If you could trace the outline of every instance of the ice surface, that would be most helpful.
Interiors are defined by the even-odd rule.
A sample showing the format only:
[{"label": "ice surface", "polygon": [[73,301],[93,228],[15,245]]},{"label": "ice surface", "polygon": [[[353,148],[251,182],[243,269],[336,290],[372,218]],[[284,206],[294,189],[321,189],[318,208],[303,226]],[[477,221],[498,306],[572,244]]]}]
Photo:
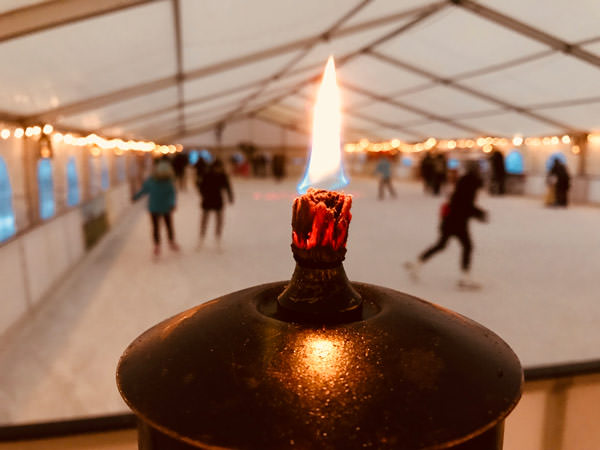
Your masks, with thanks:
[{"label": "ice surface", "polygon": [[[34,317],[0,343],[0,423],[18,423],[122,412],[126,410],[115,385],[115,368],[122,351],[138,334],[160,321],[194,305],[255,284],[290,278],[294,264],[291,253],[291,207],[296,181],[234,180],[236,203],[227,209],[222,253],[217,251],[213,238],[214,221],[201,251],[194,251],[198,234],[199,202],[195,191],[181,193],[175,217],[176,232],[183,251],[176,255],[163,246],[163,255],[155,263],[151,257],[150,224],[142,199],[40,306]],[[592,207],[572,207],[565,211],[544,208],[540,199],[480,196],[479,204],[490,211],[490,224],[471,223],[474,244],[473,277],[484,285],[482,291],[457,290],[460,252],[458,243],[452,240],[446,250],[423,266],[419,283],[413,283],[401,267],[436,239],[438,210],[442,199],[424,195],[416,183],[396,183],[399,198],[376,201],[377,182],[373,179],[353,179],[346,191],[355,194],[345,267],[350,279],[383,285],[433,301],[470,317],[495,331],[513,347],[525,367],[600,358],[600,269],[600,210]]]}]

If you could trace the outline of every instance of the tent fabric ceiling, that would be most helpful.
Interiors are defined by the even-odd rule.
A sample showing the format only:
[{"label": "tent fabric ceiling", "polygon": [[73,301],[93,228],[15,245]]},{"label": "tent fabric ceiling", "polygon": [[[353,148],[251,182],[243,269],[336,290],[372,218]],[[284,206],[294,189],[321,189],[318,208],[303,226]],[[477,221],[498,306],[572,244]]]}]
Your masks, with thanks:
[{"label": "tent fabric ceiling", "polygon": [[[183,143],[206,137],[219,121],[237,123],[235,129],[246,130],[239,120],[255,117],[297,136],[310,130],[310,108],[320,74],[329,53],[337,58],[344,113],[344,139],[402,139],[410,141],[425,137],[452,138],[473,137],[480,133],[503,136],[583,132],[600,129],[600,32],[596,31],[600,15],[600,3],[596,0],[556,0],[544,3],[515,0],[328,0],[265,0],[241,1],[153,0],[99,12],[69,23],[60,23],[0,41],[0,57],[6,63],[0,77],[0,119],[17,118],[27,124],[49,118],[59,127],[123,135],[128,138],[159,139],[167,136]],[[30,14],[43,3],[46,9],[52,4],[38,0],[0,0],[0,13],[17,17],[22,8]]]}]

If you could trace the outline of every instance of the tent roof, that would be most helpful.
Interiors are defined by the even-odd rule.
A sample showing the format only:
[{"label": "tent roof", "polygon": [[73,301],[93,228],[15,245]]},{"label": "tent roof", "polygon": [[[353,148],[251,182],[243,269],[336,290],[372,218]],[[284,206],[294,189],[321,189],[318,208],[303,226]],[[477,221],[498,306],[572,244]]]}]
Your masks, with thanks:
[{"label": "tent roof", "polygon": [[438,138],[556,134],[600,129],[600,64],[600,32],[595,31],[600,18],[600,3],[596,0],[555,0],[543,3],[514,0],[460,0],[444,1],[404,0],[255,0],[251,1],[143,0],[0,0],[0,58],[5,62],[0,79],[0,119],[53,123],[57,126],[140,139],[186,141],[213,129],[218,122],[234,122],[251,116],[291,129],[308,132],[312,99],[328,54],[336,57],[344,107],[344,140],[357,138],[419,140],[431,136]]}]

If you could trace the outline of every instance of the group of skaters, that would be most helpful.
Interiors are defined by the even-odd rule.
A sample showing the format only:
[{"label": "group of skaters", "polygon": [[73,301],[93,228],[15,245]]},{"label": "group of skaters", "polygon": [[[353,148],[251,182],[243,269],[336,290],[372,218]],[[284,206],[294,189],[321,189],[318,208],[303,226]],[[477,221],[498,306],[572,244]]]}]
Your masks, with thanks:
[{"label": "group of skaters", "polygon": [[[447,201],[443,202],[440,209],[439,234],[437,242],[427,248],[413,261],[406,262],[404,266],[413,280],[418,280],[421,266],[434,255],[444,249],[451,237],[456,237],[462,248],[460,268],[461,272],[458,282],[459,288],[478,289],[482,286],[470,277],[471,259],[473,247],[468,225],[471,218],[484,222],[488,222],[488,213],[475,204],[477,194],[484,184],[480,160],[466,160],[464,174],[459,177]],[[554,158],[547,176],[548,191],[545,205],[566,207],[568,191],[570,187],[570,177],[565,163],[558,158]],[[422,159],[420,168],[426,191],[437,195],[446,179],[446,158],[440,153],[432,155],[428,152]],[[506,172],[503,154],[498,149],[493,149],[487,162],[489,170],[489,194],[494,195],[502,195],[506,193]],[[435,161],[441,161],[437,168]]]},{"label": "group of skaters", "polygon": [[[164,222],[170,249],[176,252],[181,249],[176,240],[172,216],[177,206],[177,192],[176,185],[180,190],[184,190],[186,184],[185,173],[188,163],[186,154],[179,153],[171,159],[165,156],[154,160],[151,175],[146,179],[141,188],[133,197],[134,201],[142,196],[148,195],[148,210],[150,214],[152,230],[153,248],[153,253],[157,258],[161,254],[161,242],[160,223]],[[203,245],[208,226],[209,217],[214,214],[216,221],[215,235],[218,249],[221,249],[221,239],[224,221],[224,193],[231,204],[234,200],[230,181],[225,171],[223,162],[218,158],[208,162],[201,157],[194,166],[195,170],[195,183],[200,196],[201,214],[199,236],[197,249],[201,249]]]}]

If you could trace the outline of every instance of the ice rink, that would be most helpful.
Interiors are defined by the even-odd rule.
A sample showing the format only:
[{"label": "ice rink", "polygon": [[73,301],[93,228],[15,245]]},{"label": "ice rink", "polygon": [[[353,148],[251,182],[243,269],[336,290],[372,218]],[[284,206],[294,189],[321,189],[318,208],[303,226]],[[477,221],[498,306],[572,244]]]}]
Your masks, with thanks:
[{"label": "ice rink", "polygon": [[[8,424],[125,412],[126,408],[117,391],[114,372],[119,357],[128,344],[145,329],[178,312],[221,295],[256,284],[290,278],[294,265],[290,248],[290,222],[295,183],[291,180],[278,184],[271,180],[234,180],[235,204],[227,208],[223,249],[218,252],[213,239],[213,221],[203,249],[196,251],[200,204],[194,190],[180,194],[174,221],[181,252],[172,253],[163,245],[163,255],[155,262],[151,256],[150,225],[143,200],[137,203],[83,261],[43,302],[34,317],[9,334],[0,344],[0,423]],[[473,277],[484,286],[480,291],[458,290],[460,247],[455,241],[423,267],[420,282],[414,283],[403,270],[402,263],[414,257],[437,238],[438,212],[442,199],[424,195],[417,183],[396,183],[397,199],[376,200],[376,179],[354,179],[347,190],[355,195],[345,268],[350,279],[382,285],[413,294],[459,312],[491,328],[511,345],[526,367],[600,358],[600,209],[581,205],[562,210],[543,208],[540,199],[480,195],[478,203],[490,212],[490,223],[471,222],[474,245]]]}]

